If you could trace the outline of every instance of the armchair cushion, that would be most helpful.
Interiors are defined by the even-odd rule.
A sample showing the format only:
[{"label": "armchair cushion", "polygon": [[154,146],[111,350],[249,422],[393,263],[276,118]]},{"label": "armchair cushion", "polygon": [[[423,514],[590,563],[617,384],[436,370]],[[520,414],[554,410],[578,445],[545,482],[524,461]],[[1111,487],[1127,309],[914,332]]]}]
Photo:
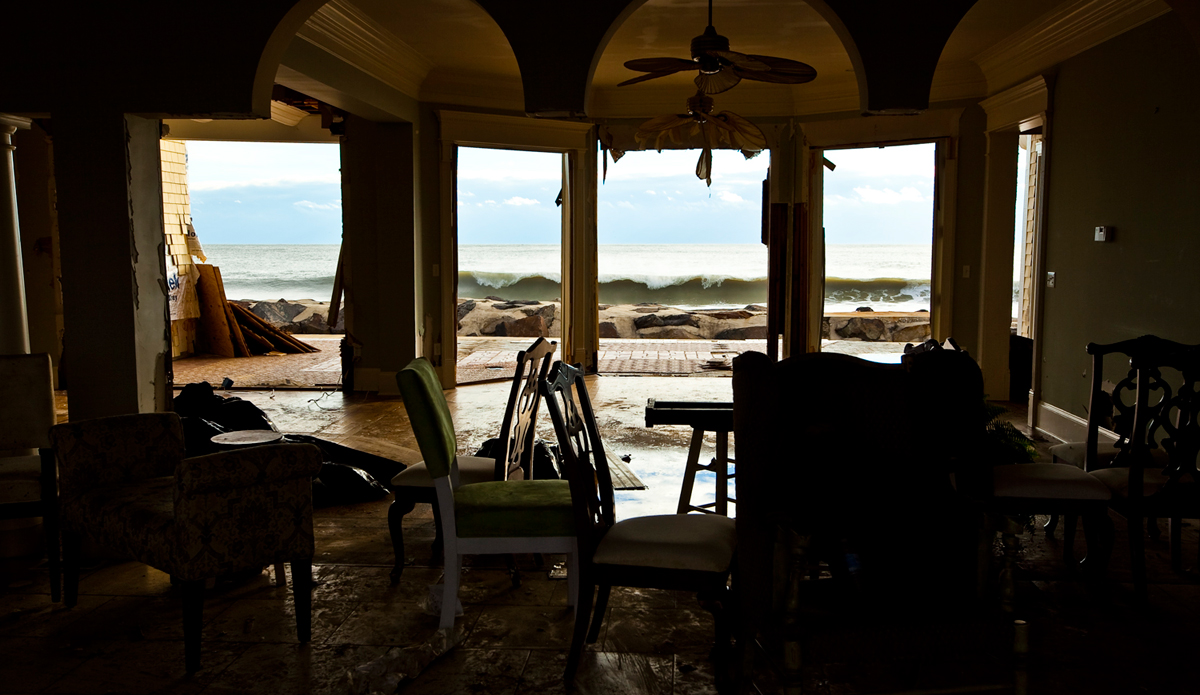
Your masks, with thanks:
[{"label": "armchair cushion", "polygon": [[[1095,471],[1090,474],[1109,489],[1113,497],[1124,498],[1128,496],[1130,468],[1125,467],[1116,467]],[[1144,496],[1150,496],[1156,493],[1169,481],[1168,477],[1159,469],[1144,469]]]},{"label": "armchair cushion", "polygon": [[41,499],[41,458],[37,455],[0,458],[0,504],[35,502]]},{"label": "armchair cushion", "polygon": [[154,413],[110,417],[54,426],[51,435],[60,465],[60,495],[66,505],[73,498],[90,490],[117,484],[171,475],[184,454],[183,430],[179,419],[174,413]]},{"label": "armchair cushion", "polygon": [[455,491],[454,508],[458,537],[544,537],[575,536],[576,530],[568,480],[511,480],[486,482],[460,487]]},{"label": "armchair cushion", "polygon": [[736,544],[735,521],[726,517],[717,515],[687,515],[673,514],[630,518],[617,523],[610,528],[598,545],[593,558],[594,564],[636,566],[708,572],[729,572]]},{"label": "armchair cushion", "polygon": [[[469,456],[457,456],[456,460],[459,471],[459,486],[495,480],[495,459]],[[403,487],[425,487],[432,488],[434,484],[428,469],[423,461],[408,467],[392,478],[391,483],[392,488]]]},{"label": "armchair cushion", "polygon": [[172,495],[174,480],[170,475],[123,484],[96,488],[76,497],[70,504],[64,504],[61,511],[63,527],[76,530],[105,552],[131,559],[168,571],[179,564],[172,555],[175,545],[170,539],[174,518]]}]

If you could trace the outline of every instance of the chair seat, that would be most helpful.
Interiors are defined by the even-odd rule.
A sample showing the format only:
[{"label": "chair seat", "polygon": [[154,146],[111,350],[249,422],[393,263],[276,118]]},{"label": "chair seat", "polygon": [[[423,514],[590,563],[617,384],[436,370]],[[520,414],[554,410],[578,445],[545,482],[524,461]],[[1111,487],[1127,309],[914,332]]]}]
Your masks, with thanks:
[{"label": "chair seat", "polygon": [[40,500],[41,496],[40,478],[41,472],[41,457],[36,455],[0,458],[0,504],[34,502]]},{"label": "chair seat", "polygon": [[[1108,488],[1114,497],[1124,498],[1128,497],[1130,467],[1117,467],[1095,471],[1090,474]],[[1145,469],[1143,473],[1144,489],[1144,496],[1149,496],[1155,494],[1170,480],[1160,469]]]},{"label": "chair seat", "polygon": [[[1084,468],[1086,452],[1086,442],[1068,442],[1054,446],[1049,449],[1050,454],[1063,463],[1068,463],[1079,468]],[[1120,450],[1111,442],[1102,442],[1097,443],[1097,461],[1098,467],[1106,467],[1111,464]],[[1162,449],[1151,450],[1154,460],[1160,462],[1165,466],[1168,461],[1168,456]]]},{"label": "chair seat", "polygon": [[593,558],[594,564],[631,566],[724,573],[729,571],[736,543],[735,521],[726,517],[715,515],[687,515],[674,514],[638,517],[620,521],[611,527],[600,542]]},{"label": "chair seat", "polygon": [[[457,456],[456,461],[458,466],[460,486],[495,480],[495,459],[469,456]],[[432,488],[434,483],[423,460],[408,467],[392,478],[391,483],[392,488],[403,487],[425,487]]]},{"label": "chair seat", "polygon": [[1105,501],[1112,497],[1109,488],[1090,474],[1073,465],[1058,463],[1030,463],[997,466],[993,468],[993,491],[996,498],[1095,500]]},{"label": "chair seat", "polygon": [[171,529],[174,523],[174,501],[175,480],[173,476],[163,476],[134,482],[95,488],[62,506],[63,526],[81,532],[104,551],[117,554],[170,572],[177,564],[173,561],[175,546]]},{"label": "chair seat", "polygon": [[511,480],[507,481],[492,481],[459,487],[455,492],[454,507],[457,536],[462,537],[552,537],[577,535],[568,480]]}]

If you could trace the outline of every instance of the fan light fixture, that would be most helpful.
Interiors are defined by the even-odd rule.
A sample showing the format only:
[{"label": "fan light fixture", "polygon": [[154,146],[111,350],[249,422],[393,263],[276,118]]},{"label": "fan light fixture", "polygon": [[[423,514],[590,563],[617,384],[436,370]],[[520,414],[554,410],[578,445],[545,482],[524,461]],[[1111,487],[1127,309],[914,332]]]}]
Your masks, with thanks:
[{"label": "fan light fixture", "polygon": [[687,100],[687,113],[666,115],[653,118],[641,124],[633,137],[640,149],[651,147],[661,152],[665,140],[680,146],[687,139],[699,139],[702,144],[702,152],[696,168],[696,176],[711,187],[712,177],[712,150],[723,146],[740,150],[747,159],[757,156],[766,146],[766,138],[760,129],[748,120],[730,111],[723,111],[713,115],[714,100],[702,91],[698,91],[695,95]]}]

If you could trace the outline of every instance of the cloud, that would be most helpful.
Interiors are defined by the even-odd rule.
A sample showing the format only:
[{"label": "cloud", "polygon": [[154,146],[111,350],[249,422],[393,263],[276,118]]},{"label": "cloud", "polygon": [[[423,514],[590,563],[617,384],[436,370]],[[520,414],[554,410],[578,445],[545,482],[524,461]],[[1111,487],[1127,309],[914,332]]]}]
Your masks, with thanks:
[{"label": "cloud", "polygon": [[243,187],[279,187],[310,184],[331,184],[340,185],[341,181],[340,172],[329,175],[319,175],[299,176],[291,175],[268,178],[243,179],[239,180],[223,179],[198,179],[189,175],[189,191],[209,191]]},{"label": "cloud", "polygon": [[458,197],[474,197],[475,195],[474,193],[466,190],[458,189]]},{"label": "cloud", "polygon": [[334,201],[330,203],[317,203],[306,200],[293,202],[293,205],[301,209],[316,210],[341,210],[341,201]]},{"label": "cloud", "polygon": [[507,205],[519,206],[534,205],[539,205],[540,201],[534,199],[526,198],[518,196],[514,196],[503,201]]},{"label": "cloud", "polygon": [[731,203],[741,203],[746,201],[742,197],[731,191],[726,190],[718,192],[718,197],[723,201]]},{"label": "cloud", "polygon": [[902,202],[924,202],[928,199],[918,190],[911,186],[902,188],[899,193],[889,188],[880,190],[868,186],[853,188],[864,202],[874,204],[894,204]]},{"label": "cloud", "polygon": [[635,209],[634,205],[628,201],[619,201],[616,206],[629,209]]},{"label": "cloud", "polygon": [[657,195],[657,192],[649,189],[644,192],[650,195]]},{"label": "cloud", "polygon": [[826,172],[826,177],[839,177],[847,173],[870,177],[915,176],[932,179],[934,175],[934,143],[924,143],[915,145],[893,146],[881,148],[861,148],[841,150],[825,150],[824,157],[838,166],[834,172]]},{"label": "cloud", "polygon": [[497,203],[496,202],[495,200],[485,200],[484,203],[487,204],[493,205]]}]

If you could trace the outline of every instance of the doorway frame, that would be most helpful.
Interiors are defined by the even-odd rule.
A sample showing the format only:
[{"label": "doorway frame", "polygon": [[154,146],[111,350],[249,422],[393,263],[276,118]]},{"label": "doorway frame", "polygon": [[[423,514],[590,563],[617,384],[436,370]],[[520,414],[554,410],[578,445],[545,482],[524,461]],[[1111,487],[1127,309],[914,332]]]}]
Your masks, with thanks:
[{"label": "doorway frame", "polygon": [[594,124],[443,110],[439,110],[440,181],[441,207],[437,278],[441,296],[440,316],[431,355],[444,389],[456,388],[458,243],[457,214],[457,146],[560,153],[564,161],[563,193],[561,341],[559,355],[564,361],[583,363],[585,370],[594,372],[598,347],[596,200],[596,180],[597,144]]}]

